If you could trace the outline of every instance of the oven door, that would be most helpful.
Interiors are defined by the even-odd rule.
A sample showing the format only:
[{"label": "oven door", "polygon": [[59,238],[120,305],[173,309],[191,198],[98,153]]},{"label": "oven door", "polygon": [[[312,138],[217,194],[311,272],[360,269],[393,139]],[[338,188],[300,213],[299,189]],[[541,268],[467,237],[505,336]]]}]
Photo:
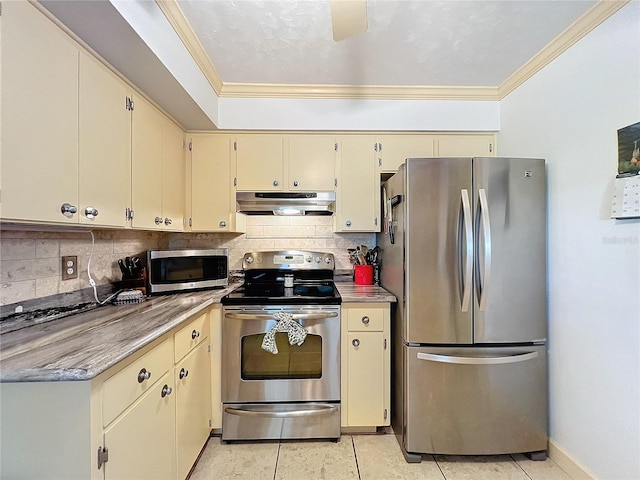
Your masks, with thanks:
[{"label": "oven door", "polygon": [[[280,306],[258,307],[224,307],[222,354],[222,399],[224,403],[298,402],[319,401],[338,402],[340,398],[340,306]],[[288,312],[308,333],[302,345],[289,345],[287,332],[276,333],[277,355],[262,349],[263,337],[278,323],[273,315],[278,312]]]}]

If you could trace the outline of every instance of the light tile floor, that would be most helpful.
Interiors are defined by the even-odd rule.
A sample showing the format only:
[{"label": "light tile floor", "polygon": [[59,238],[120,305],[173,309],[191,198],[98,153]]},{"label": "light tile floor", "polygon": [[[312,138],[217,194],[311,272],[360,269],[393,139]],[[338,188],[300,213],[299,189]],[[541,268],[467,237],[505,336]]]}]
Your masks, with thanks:
[{"label": "light tile floor", "polygon": [[424,455],[421,464],[406,464],[394,434],[378,434],[374,435],[343,435],[339,441],[266,442],[222,444],[219,437],[211,437],[191,475],[190,480],[236,480],[240,479],[255,480],[572,480],[569,476],[550,459],[542,462],[531,461],[523,455],[479,456],[466,457],[460,456]]}]

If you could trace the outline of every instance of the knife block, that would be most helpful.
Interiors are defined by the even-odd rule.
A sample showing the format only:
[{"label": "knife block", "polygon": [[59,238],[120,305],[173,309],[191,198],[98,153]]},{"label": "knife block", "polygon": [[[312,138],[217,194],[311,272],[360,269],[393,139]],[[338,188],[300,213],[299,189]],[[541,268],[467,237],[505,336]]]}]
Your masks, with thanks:
[{"label": "knife block", "polygon": [[131,278],[123,276],[121,281],[115,283],[118,289],[128,290],[126,289],[141,290],[146,296],[146,292],[147,276],[146,267],[143,267],[139,275],[133,278]]}]

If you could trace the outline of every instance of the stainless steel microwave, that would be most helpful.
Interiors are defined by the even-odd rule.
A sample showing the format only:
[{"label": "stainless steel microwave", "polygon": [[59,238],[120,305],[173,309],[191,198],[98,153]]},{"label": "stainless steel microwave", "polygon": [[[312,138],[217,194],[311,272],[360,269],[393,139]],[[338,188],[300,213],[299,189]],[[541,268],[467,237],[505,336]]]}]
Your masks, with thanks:
[{"label": "stainless steel microwave", "polygon": [[218,248],[216,249],[179,250],[148,250],[147,255],[148,281],[148,293],[162,293],[203,289],[224,286],[228,285],[228,248]]}]

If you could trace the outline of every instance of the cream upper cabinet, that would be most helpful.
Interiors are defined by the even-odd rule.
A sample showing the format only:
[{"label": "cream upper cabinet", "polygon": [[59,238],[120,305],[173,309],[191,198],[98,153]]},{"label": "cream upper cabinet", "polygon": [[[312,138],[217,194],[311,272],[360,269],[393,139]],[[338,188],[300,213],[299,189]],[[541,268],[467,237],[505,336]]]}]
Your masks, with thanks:
[{"label": "cream upper cabinet", "polygon": [[283,154],[284,150],[284,139],[283,135],[259,134],[253,135],[240,135],[235,138],[234,151],[236,159],[237,177],[237,190],[246,191],[280,191],[285,189]]},{"label": "cream upper cabinet", "polygon": [[130,147],[131,115],[127,105],[127,98],[130,92],[126,84],[88,54],[81,52],[80,56],[79,109],[79,220],[80,224],[92,224],[106,226],[123,227],[127,225],[126,210],[130,205]]},{"label": "cream upper cabinet", "polygon": [[441,157],[475,157],[473,156],[485,157],[496,156],[495,139],[495,134],[491,133],[481,133],[479,134],[456,134],[438,135],[436,140],[437,144],[437,151],[436,156]]},{"label": "cream upper cabinet", "polygon": [[[66,223],[78,223],[78,49],[67,36],[51,23],[28,2],[3,2],[1,38],[2,51],[1,86],[1,122],[2,128],[0,181],[1,179],[0,217],[6,220],[15,220]],[[63,205],[67,207],[67,216],[62,214]]]},{"label": "cream upper cabinet", "polygon": [[162,211],[164,230],[182,231],[184,226],[185,203],[184,202],[186,185],[185,180],[186,171],[185,164],[185,136],[181,128],[163,116],[162,130]]},{"label": "cream upper cabinet", "polygon": [[334,230],[338,232],[373,232],[380,231],[379,211],[380,187],[379,171],[375,163],[374,150],[374,136],[358,135],[341,136],[337,161],[336,212],[334,216]]},{"label": "cream upper cabinet", "polygon": [[131,183],[133,219],[132,226],[136,228],[167,230],[182,230],[183,226],[185,187],[184,142],[183,132],[152,105],[141,96],[135,96],[132,120],[132,179]]},{"label": "cream upper cabinet", "polygon": [[378,165],[383,173],[395,173],[406,158],[419,157],[434,157],[434,150],[435,136],[422,134],[399,134],[395,135],[385,135],[377,137],[375,149]]},{"label": "cream upper cabinet", "polygon": [[201,134],[192,134],[190,142],[189,151],[191,171],[191,208],[190,223],[191,231],[233,231],[232,221],[235,217],[235,190],[232,186],[233,173],[231,169],[231,157],[232,141],[228,135]]},{"label": "cream upper cabinet", "polygon": [[289,142],[289,161],[288,190],[295,191],[334,191],[336,154],[338,147],[337,139],[333,136],[319,135],[293,135],[288,138]]},{"label": "cream upper cabinet", "polygon": [[390,351],[389,347],[390,321],[390,303],[347,303],[342,305],[342,370],[341,375],[342,427],[369,427],[386,426],[390,424]]}]

